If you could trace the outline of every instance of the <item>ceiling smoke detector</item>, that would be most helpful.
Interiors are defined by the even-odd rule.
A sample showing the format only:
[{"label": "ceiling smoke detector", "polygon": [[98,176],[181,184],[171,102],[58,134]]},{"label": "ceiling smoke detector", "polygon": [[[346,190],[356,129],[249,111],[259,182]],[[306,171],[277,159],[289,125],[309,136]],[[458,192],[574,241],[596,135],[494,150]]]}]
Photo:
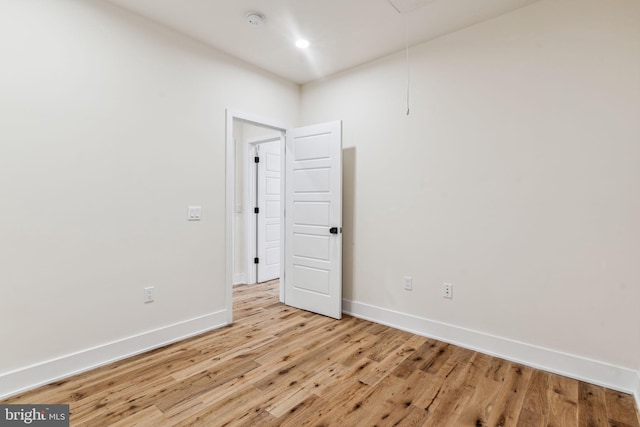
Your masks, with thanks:
[{"label": "ceiling smoke detector", "polygon": [[255,26],[257,27],[263,25],[265,19],[263,15],[259,13],[254,12],[247,14],[247,21],[251,26]]}]

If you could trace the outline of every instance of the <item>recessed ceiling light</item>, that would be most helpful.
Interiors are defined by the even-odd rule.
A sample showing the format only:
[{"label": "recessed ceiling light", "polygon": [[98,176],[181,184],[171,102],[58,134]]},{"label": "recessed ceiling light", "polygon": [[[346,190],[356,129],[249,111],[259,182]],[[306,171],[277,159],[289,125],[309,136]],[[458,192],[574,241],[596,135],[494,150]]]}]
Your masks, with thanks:
[{"label": "recessed ceiling light", "polygon": [[301,49],[305,49],[309,47],[310,43],[308,40],[304,39],[299,39],[295,42],[295,46]]}]

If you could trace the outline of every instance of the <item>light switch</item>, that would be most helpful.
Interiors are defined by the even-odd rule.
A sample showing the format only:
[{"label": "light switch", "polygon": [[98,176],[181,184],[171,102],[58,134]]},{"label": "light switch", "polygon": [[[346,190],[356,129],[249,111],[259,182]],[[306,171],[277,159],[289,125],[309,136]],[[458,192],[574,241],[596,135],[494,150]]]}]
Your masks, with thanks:
[{"label": "light switch", "polygon": [[189,206],[188,211],[188,220],[191,221],[199,221],[201,218],[201,207],[199,206]]}]

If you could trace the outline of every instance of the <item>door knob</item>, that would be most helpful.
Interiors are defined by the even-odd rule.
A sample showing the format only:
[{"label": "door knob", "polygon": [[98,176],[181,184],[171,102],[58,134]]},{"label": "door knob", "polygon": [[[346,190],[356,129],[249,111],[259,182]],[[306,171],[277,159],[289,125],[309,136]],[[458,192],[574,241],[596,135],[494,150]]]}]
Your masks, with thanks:
[{"label": "door knob", "polygon": [[[331,227],[329,231],[332,234],[338,234],[338,227]],[[340,227],[340,232],[342,231]]]}]

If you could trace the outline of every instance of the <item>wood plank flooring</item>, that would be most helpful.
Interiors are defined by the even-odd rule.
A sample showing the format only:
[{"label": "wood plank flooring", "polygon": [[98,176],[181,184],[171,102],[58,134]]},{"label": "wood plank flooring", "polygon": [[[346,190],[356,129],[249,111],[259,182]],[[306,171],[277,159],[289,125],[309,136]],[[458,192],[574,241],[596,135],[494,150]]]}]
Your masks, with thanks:
[{"label": "wood plank flooring", "polygon": [[70,403],[71,426],[435,426],[599,426],[640,427],[638,412],[632,396],[538,370],[437,341],[347,316],[341,322],[278,304],[277,281],[262,285],[236,287],[234,291],[235,324],[33,390],[1,403]]}]

